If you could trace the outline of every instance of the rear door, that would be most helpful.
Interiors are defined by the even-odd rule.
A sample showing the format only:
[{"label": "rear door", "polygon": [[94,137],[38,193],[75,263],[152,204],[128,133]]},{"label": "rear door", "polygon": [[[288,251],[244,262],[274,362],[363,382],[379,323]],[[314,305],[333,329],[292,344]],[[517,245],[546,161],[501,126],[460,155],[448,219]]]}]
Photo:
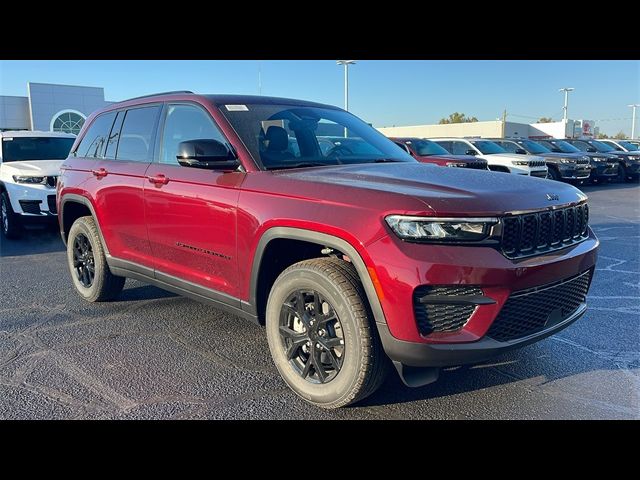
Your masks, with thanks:
[{"label": "rear door", "polygon": [[211,290],[234,297],[238,297],[238,274],[236,224],[239,188],[246,174],[240,172],[226,172],[182,166],[177,161],[178,144],[183,141],[202,139],[212,139],[228,143],[209,113],[202,106],[192,103],[166,104],[162,130],[160,136],[158,161],[149,168],[144,186],[148,233],[155,262],[156,278],[180,286],[184,280]]},{"label": "rear door", "polygon": [[153,159],[156,135],[161,105],[143,105],[117,112],[107,140],[96,155],[96,160],[93,167],[89,190],[93,192],[101,229],[110,254],[114,257],[141,265],[151,269],[153,264],[150,246],[145,221],[143,188],[146,180],[146,171]]}]

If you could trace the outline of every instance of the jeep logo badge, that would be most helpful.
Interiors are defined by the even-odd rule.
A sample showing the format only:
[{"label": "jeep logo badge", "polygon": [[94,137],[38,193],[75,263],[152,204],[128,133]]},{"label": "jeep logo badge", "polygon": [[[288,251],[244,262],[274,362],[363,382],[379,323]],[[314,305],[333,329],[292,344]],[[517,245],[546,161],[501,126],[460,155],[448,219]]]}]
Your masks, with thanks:
[{"label": "jeep logo badge", "polygon": [[559,200],[559,195],[555,194],[546,194],[546,197],[548,201]]}]

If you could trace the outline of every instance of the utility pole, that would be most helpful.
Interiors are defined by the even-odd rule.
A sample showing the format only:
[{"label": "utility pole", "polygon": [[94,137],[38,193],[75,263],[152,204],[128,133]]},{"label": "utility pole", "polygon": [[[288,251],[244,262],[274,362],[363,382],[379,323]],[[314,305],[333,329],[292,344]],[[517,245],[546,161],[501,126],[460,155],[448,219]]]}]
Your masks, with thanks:
[{"label": "utility pole", "polygon": [[565,87],[567,88],[563,88],[559,89],[560,92],[564,92],[564,100],[563,115],[563,119],[565,123],[566,124],[568,117],[568,96],[569,92],[574,91],[574,88],[570,87]]},{"label": "utility pole", "polygon": [[502,121],[502,133],[501,137],[504,138],[505,138],[506,126],[507,112],[506,107],[503,112]]},{"label": "utility pole", "polygon": [[635,133],[636,113],[636,108],[640,106],[640,104],[631,104],[627,106],[632,108],[632,122],[631,135],[631,139],[635,139]]},{"label": "utility pole", "polygon": [[262,89],[261,70],[261,62],[259,59],[258,64],[258,83],[259,95],[262,95]]},{"label": "utility pole", "polygon": [[[344,108],[347,112],[349,109],[349,102],[348,97],[349,93],[348,91],[349,87],[349,83],[348,70],[349,65],[355,64],[357,62],[354,60],[338,60],[336,63],[344,66]],[[347,130],[345,126],[344,133],[344,137],[347,138]]]}]

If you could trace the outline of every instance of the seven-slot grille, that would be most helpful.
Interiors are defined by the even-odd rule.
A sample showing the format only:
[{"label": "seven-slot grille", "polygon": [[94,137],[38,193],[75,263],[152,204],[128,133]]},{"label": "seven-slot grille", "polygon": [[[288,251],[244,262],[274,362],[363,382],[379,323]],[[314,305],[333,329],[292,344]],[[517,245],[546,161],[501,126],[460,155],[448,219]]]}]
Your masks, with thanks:
[{"label": "seven-slot grille", "polygon": [[546,165],[546,162],[543,160],[531,160],[528,162],[528,166],[531,167],[542,167]]},{"label": "seven-slot grille", "polygon": [[414,312],[419,331],[421,335],[425,336],[435,332],[450,332],[457,331],[464,327],[477,307],[476,306],[467,304],[451,304],[423,303],[419,300],[426,295],[433,296],[444,296],[448,297],[465,296],[482,296],[483,292],[480,288],[471,286],[432,286],[424,285],[415,289],[413,297]]},{"label": "seven-slot grille", "polygon": [[502,219],[502,237],[501,248],[504,255],[509,258],[519,258],[564,248],[584,240],[588,235],[588,226],[589,212],[587,204],[583,203],[579,205],[560,209],[509,216]]},{"label": "seven-slot grille", "polygon": [[590,283],[593,270],[589,270],[574,277],[555,283],[512,293],[504,305],[488,331],[486,335],[498,341],[509,341],[527,336],[557,324],[569,318],[585,302]]},{"label": "seven-slot grille", "polygon": [[486,161],[475,161],[473,162],[469,162],[466,164],[466,168],[487,170],[488,165]]},{"label": "seven-slot grille", "polygon": [[589,164],[589,159],[587,158],[579,158],[581,159],[577,159],[576,164],[581,165],[585,165]]}]

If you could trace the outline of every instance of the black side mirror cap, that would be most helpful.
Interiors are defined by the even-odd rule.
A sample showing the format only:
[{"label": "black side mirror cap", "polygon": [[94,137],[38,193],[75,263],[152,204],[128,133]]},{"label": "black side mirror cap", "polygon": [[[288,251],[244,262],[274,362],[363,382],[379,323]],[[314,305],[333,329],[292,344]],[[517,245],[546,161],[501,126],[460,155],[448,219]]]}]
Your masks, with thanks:
[{"label": "black side mirror cap", "polygon": [[477,154],[477,152],[476,151],[472,149],[468,149],[465,153],[467,155],[476,156]]},{"label": "black side mirror cap", "polygon": [[522,155],[526,155],[527,153],[524,149],[520,148],[517,148],[515,151],[516,154]]},{"label": "black side mirror cap", "polygon": [[234,170],[240,165],[233,151],[225,144],[219,141],[212,139],[196,139],[179,143],[176,157],[179,164],[186,167],[219,170]]}]

